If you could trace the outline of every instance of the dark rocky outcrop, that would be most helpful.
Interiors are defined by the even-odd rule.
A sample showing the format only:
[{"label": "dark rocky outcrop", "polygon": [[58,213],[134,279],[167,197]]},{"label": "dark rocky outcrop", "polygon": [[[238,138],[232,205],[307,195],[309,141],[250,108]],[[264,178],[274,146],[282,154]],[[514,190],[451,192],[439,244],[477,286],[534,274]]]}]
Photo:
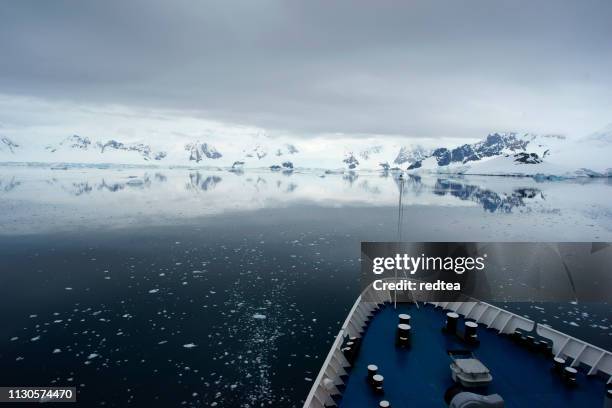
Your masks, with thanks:
[{"label": "dark rocky outcrop", "polygon": [[521,152],[514,155],[514,161],[518,163],[529,164],[535,164],[542,163],[542,158],[541,160],[537,153],[531,153]]},{"label": "dark rocky outcrop", "polygon": [[344,163],[347,164],[348,168],[352,170],[358,167],[359,166],[359,162],[355,156],[354,157],[353,153],[348,153],[346,157],[343,160]]}]

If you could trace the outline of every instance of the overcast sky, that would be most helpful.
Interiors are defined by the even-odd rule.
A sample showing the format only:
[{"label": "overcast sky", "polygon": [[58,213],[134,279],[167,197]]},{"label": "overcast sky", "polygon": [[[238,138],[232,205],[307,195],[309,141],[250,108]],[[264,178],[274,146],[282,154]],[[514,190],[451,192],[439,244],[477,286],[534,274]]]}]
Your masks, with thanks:
[{"label": "overcast sky", "polygon": [[490,131],[507,130],[584,134],[612,123],[612,1],[431,1],[274,1],[268,0],[228,1],[50,1],[0,0],[0,92],[5,98],[26,96],[48,101],[101,107],[108,105],[142,109],[163,109],[206,119],[287,132],[304,137],[337,132],[357,136],[372,134],[403,135],[414,137],[480,137]]}]

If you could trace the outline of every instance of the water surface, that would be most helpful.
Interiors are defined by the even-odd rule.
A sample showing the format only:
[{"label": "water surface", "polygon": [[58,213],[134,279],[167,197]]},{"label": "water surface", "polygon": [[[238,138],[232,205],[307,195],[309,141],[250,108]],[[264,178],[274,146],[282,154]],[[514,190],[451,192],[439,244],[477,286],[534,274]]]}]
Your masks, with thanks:
[{"label": "water surface", "polygon": [[[56,170],[21,167],[0,167],[0,307],[3,323],[0,333],[0,383],[8,385],[76,385],[81,406],[263,406],[300,407],[338,330],[359,291],[359,242],[404,240],[423,241],[612,241],[612,186],[608,180],[538,182],[527,178],[408,178],[402,188],[403,216],[398,229],[399,180],[391,174],[326,174],[322,172],[214,171],[175,169],[81,169]],[[610,307],[602,304],[511,305],[521,313],[609,349],[612,345]]]}]

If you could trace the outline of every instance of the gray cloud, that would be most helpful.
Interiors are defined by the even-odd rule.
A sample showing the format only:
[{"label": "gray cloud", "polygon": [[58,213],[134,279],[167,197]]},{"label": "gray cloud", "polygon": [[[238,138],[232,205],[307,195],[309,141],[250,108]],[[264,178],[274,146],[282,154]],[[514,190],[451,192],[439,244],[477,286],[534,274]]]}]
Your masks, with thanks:
[{"label": "gray cloud", "polygon": [[355,134],[397,134],[418,137],[468,137],[499,129],[584,132],[612,122],[612,3],[608,1],[535,1],[495,2],[487,0],[466,2],[444,1],[245,1],[50,1],[0,1],[0,93],[25,95],[90,104],[106,103],[186,110],[195,115],[305,134],[336,132]]}]

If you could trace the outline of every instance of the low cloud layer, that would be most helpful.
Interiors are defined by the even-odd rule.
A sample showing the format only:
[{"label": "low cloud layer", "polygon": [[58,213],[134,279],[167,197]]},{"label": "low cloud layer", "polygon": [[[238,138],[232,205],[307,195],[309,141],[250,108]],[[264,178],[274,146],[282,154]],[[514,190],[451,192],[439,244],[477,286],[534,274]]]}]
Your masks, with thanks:
[{"label": "low cloud layer", "polygon": [[[121,106],[142,109],[170,109],[187,115],[309,137],[338,133],[354,136],[388,135],[418,137],[479,137],[493,130],[507,130],[585,134],[612,121],[612,4],[608,1],[490,2],[387,1],[293,2],[265,0],[256,2],[196,1],[161,2],[3,1],[0,16],[0,91],[6,98],[25,96],[51,101],[66,101],[84,106]],[[26,107],[19,120],[30,121]]]}]

